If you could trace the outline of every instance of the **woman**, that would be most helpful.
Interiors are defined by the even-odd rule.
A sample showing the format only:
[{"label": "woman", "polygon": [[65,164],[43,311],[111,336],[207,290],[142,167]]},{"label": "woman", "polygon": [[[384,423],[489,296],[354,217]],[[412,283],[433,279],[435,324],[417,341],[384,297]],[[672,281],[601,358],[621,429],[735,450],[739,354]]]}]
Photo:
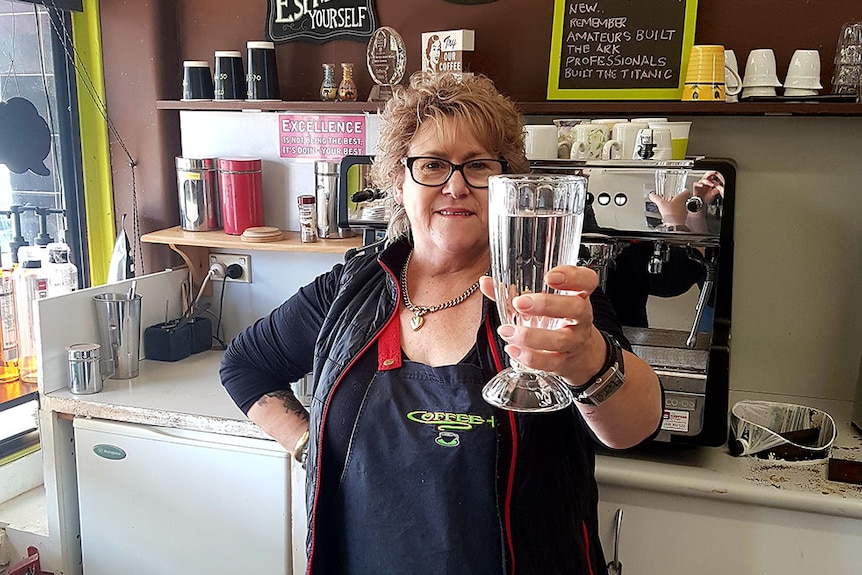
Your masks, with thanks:
[{"label": "woman", "polygon": [[[511,101],[499,94],[488,78],[416,73],[409,89],[398,89],[382,113],[378,152],[371,174],[381,189],[391,190],[395,204],[383,253],[358,255],[307,285],[271,314],[238,336],[227,350],[220,374],[229,393],[248,416],[307,465],[309,572],[314,574],[429,573],[605,573],[605,565],[597,534],[597,490],[594,478],[593,438],[615,449],[635,445],[656,432],[661,415],[661,390],[649,365],[624,351],[625,383],[600,406],[584,404],[553,414],[521,414],[493,409],[481,399],[481,388],[502,366],[503,350],[524,365],[555,372],[573,386],[585,387],[606,369],[613,350],[597,327],[624,341],[607,300],[596,293],[597,277],[590,269],[565,266],[551,271],[546,280],[555,287],[579,293],[575,296],[533,294],[515,299],[519,311],[568,318],[571,326],[555,331],[500,325],[493,303],[490,278],[479,279],[489,268],[487,178],[495,173],[528,171],[520,116]],[[315,384],[310,421],[289,390],[289,384],[313,369]],[[302,437],[310,429],[307,451]]]}]

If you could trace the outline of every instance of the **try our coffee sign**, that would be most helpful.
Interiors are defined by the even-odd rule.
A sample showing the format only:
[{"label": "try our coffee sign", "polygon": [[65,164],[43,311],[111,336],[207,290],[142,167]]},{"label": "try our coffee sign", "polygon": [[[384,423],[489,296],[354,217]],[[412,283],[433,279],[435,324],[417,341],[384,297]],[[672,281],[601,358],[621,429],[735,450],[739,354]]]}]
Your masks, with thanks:
[{"label": "try our coffee sign", "polygon": [[372,0],[268,0],[266,30],[267,38],[276,43],[284,43],[294,41],[310,41],[320,43],[341,39],[360,41],[367,41],[377,27],[377,19]]},{"label": "try our coffee sign", "polygon": [[548,99],[681,99],[685,68],[694,37],[697,0],[555,0],[555,5],[548,84]]}]

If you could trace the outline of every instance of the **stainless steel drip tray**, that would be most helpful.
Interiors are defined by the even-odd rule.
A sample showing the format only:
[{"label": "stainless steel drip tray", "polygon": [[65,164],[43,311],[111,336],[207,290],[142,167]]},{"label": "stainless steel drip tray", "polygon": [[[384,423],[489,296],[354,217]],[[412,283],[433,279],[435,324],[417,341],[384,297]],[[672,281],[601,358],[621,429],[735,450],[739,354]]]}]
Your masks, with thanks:
[{"label": "stainless steel drip tray", "polygon": [[633,352],[648,363],[655,369],[661,369],[671,371],[679,371],[692,374],[706,374],[709,355],[709,334],[698,334],[693,349],[686,346],[687,333],[679,331],[650,328],[639,328],[623,327],[624,333],[632,345]]}]

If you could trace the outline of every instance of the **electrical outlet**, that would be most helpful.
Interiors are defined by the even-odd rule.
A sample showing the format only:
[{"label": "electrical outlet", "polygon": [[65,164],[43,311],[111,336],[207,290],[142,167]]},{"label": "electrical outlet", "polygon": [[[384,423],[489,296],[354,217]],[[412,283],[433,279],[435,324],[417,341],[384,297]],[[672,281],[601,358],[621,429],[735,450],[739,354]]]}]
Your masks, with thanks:
[{"label": "electrical outlet", "polygon": [[226,269],[234,263],[242,268],[242,275],[236,279],[229,277],[213,277],[213,281],[221,281],[225,280],[232,282],[251,283],[251,259],[249,255],[214,253],[210,253],[209,258],[209,264],[212,265],[218,263],[223,265]]}]

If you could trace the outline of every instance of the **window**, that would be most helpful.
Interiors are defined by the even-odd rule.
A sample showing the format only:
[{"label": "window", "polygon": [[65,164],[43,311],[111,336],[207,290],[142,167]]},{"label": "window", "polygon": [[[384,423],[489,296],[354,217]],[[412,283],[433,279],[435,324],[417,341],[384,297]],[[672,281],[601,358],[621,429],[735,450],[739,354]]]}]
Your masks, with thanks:
[{"label": "window", "polygon": [[[10,267],[16,259],[16,247],[22,244],[43,245],[51,241],[64,241],[71,246],[71,260],[79,269],[79,285],[86,286],[89,282],[84,234],[84,209],[74,68],[70,61],[73,55],[70,15],[50,0],[43,5],[23,1],[0,0],[0,103],[0,190],[0,261],[4,267]],[[0,384],[0,464],[32,449],[38,444],[36,408],[38,397],[35,386],[15,381]],[[33,134],[40,134],[40,125],[46,136],[44,145]]]}]

